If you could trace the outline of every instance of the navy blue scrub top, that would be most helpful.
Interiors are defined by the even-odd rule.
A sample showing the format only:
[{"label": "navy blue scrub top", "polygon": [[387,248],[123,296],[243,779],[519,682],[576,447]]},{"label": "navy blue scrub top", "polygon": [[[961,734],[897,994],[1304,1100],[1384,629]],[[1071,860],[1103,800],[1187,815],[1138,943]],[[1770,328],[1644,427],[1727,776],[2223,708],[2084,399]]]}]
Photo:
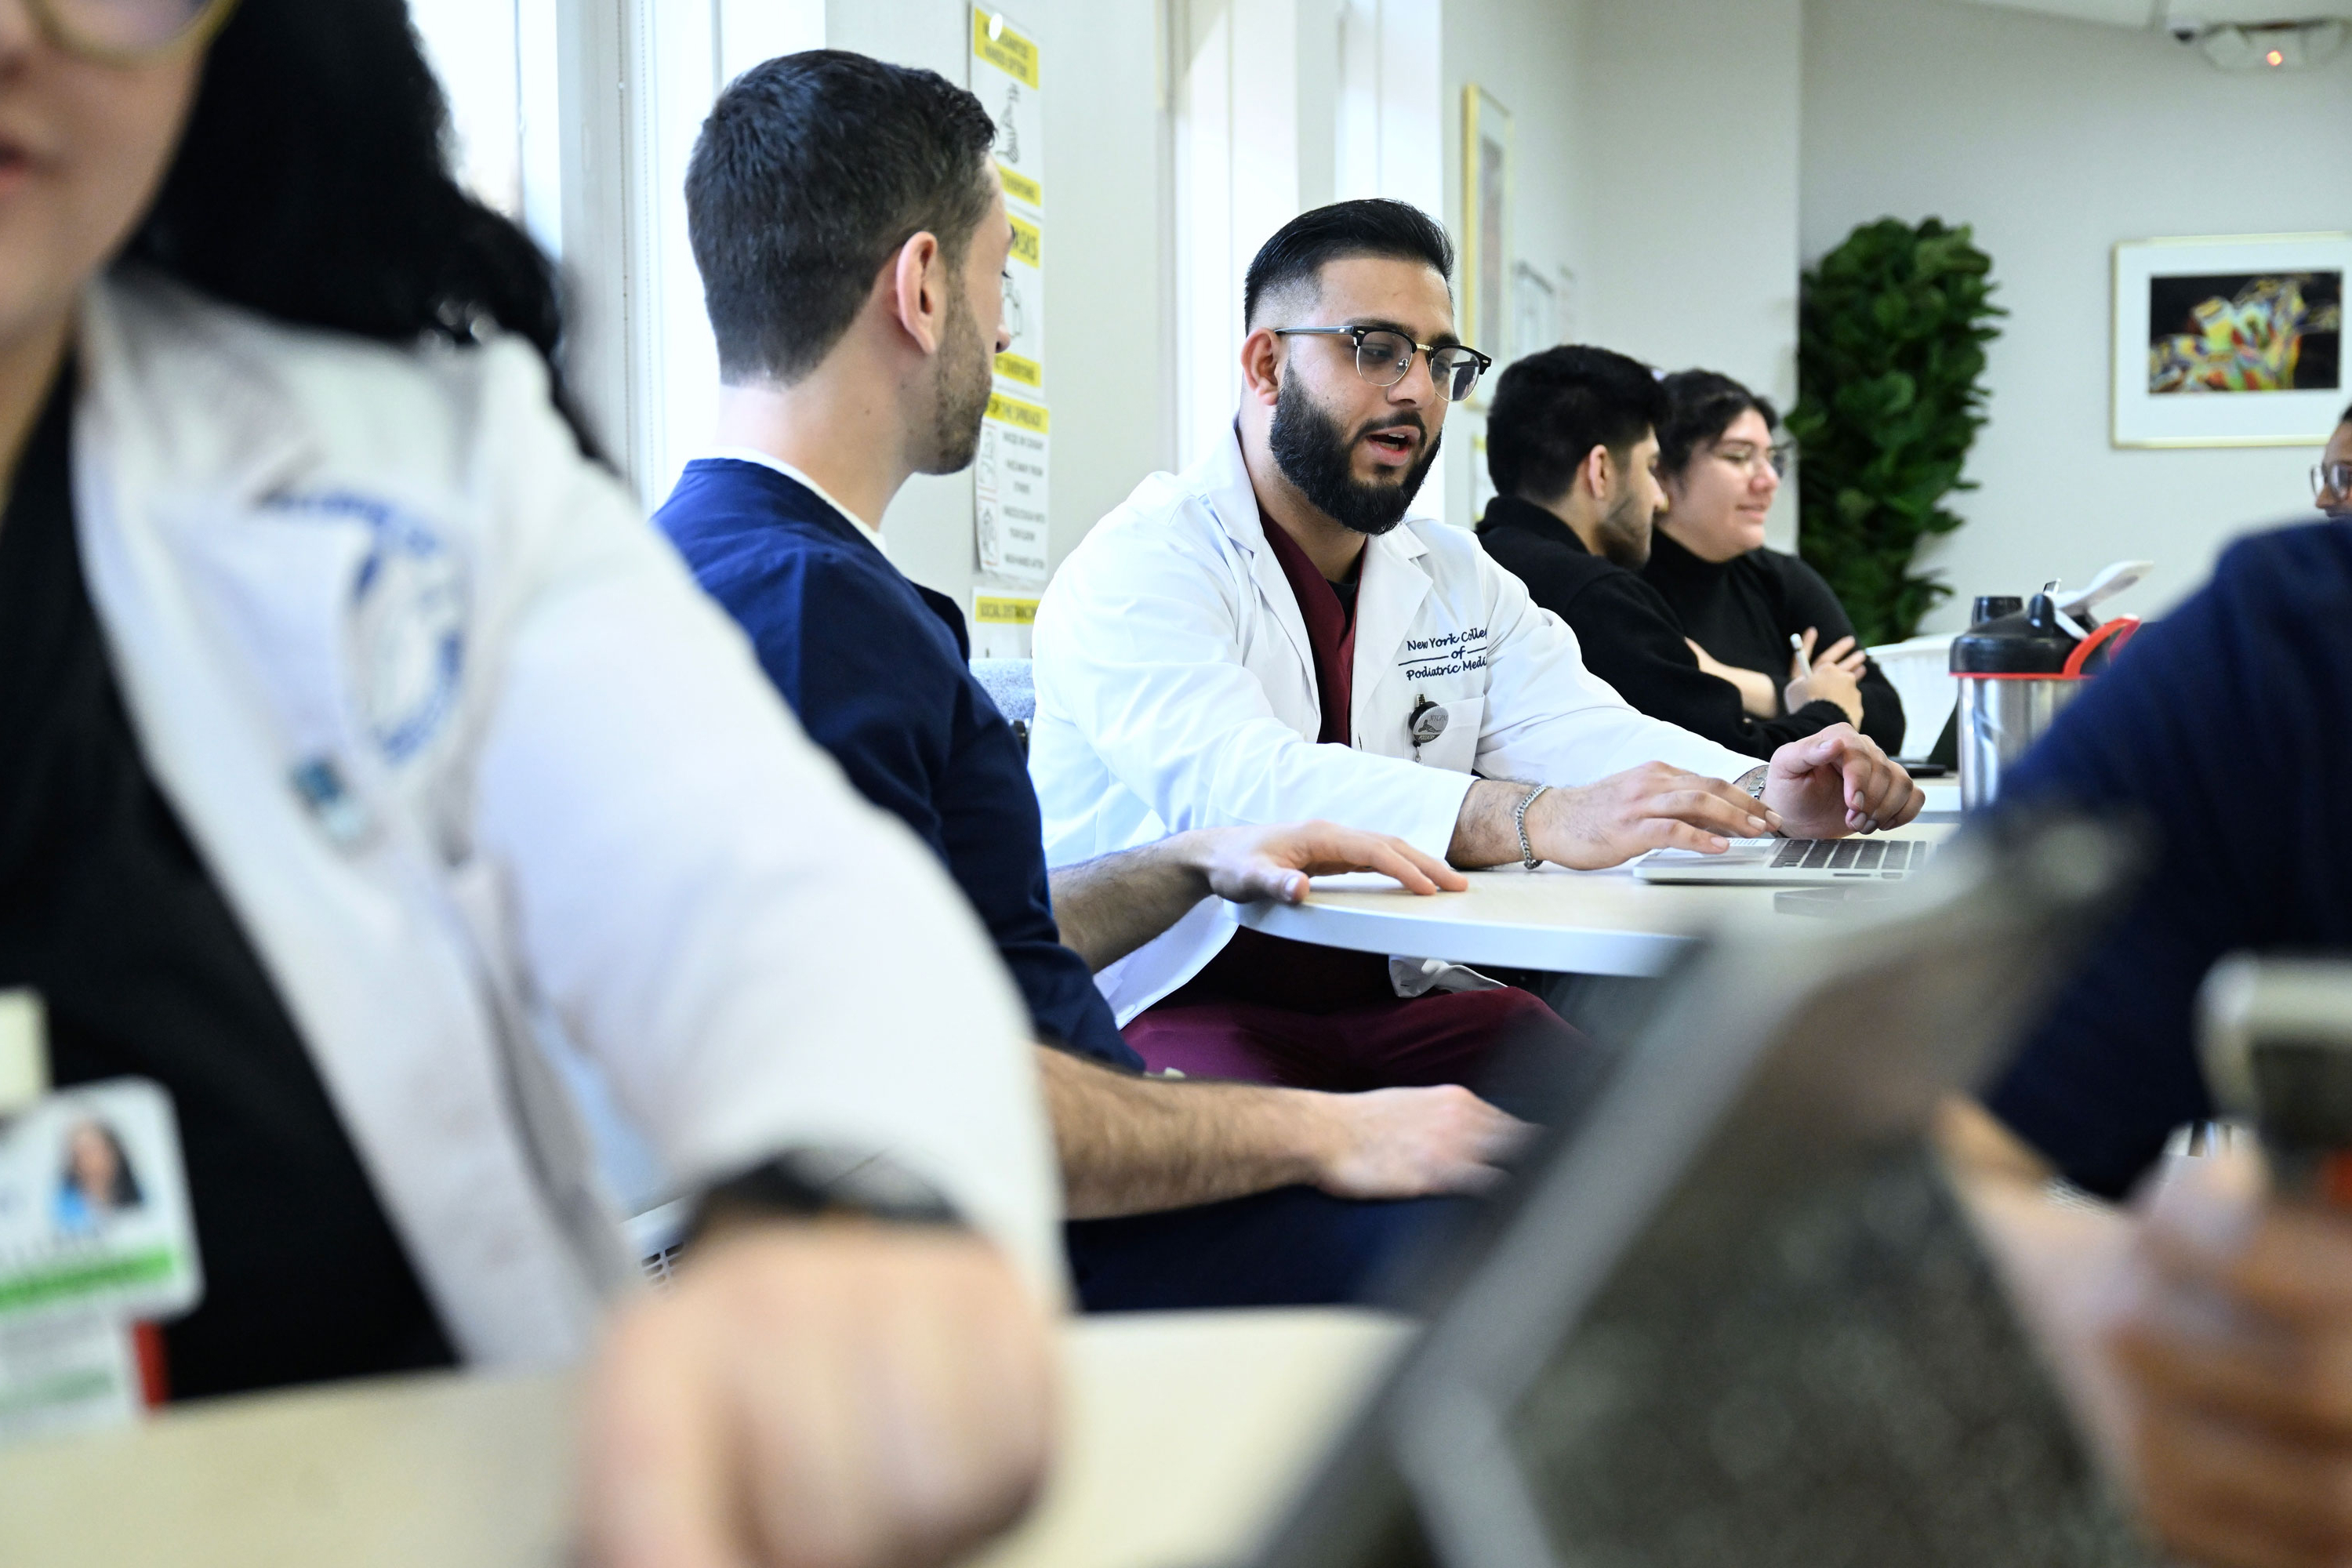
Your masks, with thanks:
[{"label": "navy blue scrub top", "polygon": [[2210,584],[2161,623],[2149,626],[2068,710],[2003,788],[2002,810],[2062,802],[2103,819],[2135,818],[2155,837],[2153,872],[1987,1097],[1993,1112],[2087,1190],[2119,1197],[2158,1158],[2171,1128],[2214,1113],[2195,1055],[2193,998],[2212,963],[2235,950],[2321,952],[2352,950],[2352,526],[2332,522],[2259,535],[2228,551]]},{"label": "navy blue scrub top", "polygon": [[849,520],[808,488],[761,464],[718,458],[691,462],[656,520],[684,554],[698,581],[748,632],[764,668],[813,738],[834,756],[866,799],[898,816],[935,851],[987,927],[1045,1038],[1115,1066],[1141,1069],[1081,957],[1060,943],[1051,907],[1039,810],[1016,737],[971,672],[961,613],[950,600],[911,584]]}]

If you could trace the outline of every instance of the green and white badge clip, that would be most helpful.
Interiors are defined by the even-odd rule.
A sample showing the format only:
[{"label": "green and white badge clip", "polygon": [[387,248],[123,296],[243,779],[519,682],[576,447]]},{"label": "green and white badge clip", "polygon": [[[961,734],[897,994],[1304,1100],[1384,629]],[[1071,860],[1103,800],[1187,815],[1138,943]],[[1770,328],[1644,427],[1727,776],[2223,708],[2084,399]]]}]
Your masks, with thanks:
[{"label": "green and white badge clip", "polygon": [[194,1307],[203,1288],[182,1152],[170,1099],[156,1083],[128,1078],[50,1091],[43,1008],[32,992],[0,992],[0,1440],[126,1423],[142,1408],[142,1377],[132,1342],[134,1324],[172,1319]]}]

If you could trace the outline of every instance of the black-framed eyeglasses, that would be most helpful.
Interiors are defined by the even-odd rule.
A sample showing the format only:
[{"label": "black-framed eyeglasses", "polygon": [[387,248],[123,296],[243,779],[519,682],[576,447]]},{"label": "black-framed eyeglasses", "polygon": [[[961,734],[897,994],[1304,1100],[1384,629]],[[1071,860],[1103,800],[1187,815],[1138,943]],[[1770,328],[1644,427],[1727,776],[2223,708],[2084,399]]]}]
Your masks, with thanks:
[{"label": "black-framed eyeglasses", "polygon": [[70,54],[104,64],[137,65],[206,41],[225,25],[239,0],[26,0],[36,23],[51,44]]},{"label": "black-framed eyeglasses", "polygon": [[1458,403],[1471,395],[1483,374],[1494,363],[1490,356],[1462,344],[1432,345],[1414,342],[1408,335],[1387,329],[1358,326],[1275,329],[1275,336],[1310,335],[1345,337],[1353,341],[1357,370],[1363,380],[1379,387],[1393,387],[1404,380],[1418,355],[1427,354],[1432,376],[1441,398]]},{"label": "black-framed eyeglasses", "polygon": [[2315,500],[2324,501],[2332,496],[2338,500],[2352,500],[2352,461],[2333,461],[2315,465],[2310,472]]},{"label": "black-framed eyeglasses", "polygon": [[1795,452],[1794,442],[1780,441],[1760,451],[1747,442],[1741,441],[1717,446],[1714,454],[1734,467],[1752,470],[1760,459],[1767,461],[1776,477],[1786,479]]}]

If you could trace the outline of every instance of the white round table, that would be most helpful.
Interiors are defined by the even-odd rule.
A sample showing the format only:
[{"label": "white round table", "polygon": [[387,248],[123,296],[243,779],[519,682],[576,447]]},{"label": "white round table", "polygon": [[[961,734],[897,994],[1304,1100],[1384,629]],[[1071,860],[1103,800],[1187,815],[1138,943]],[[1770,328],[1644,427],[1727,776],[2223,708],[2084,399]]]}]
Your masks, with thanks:
[{"label": "white round table", "polygon": [[[1690,939],[1729,918],[1771,912],[1779,887],[1645,883],[1628,870],[1575,871],[1548,865],[1535,873],[1515,867],[1470,874],[1468,891],[1417,897],[1385,877],[1368,874],[1318,879],[1306,902],[1295,906],[1264,902],[1244,907],[1241,922],[1273,935],[1342,949],[1576,974],[1647,977],[1662,973]],[[1951,831],[1946,824],[1914,824],[1889,837],[1937,838]]]}]

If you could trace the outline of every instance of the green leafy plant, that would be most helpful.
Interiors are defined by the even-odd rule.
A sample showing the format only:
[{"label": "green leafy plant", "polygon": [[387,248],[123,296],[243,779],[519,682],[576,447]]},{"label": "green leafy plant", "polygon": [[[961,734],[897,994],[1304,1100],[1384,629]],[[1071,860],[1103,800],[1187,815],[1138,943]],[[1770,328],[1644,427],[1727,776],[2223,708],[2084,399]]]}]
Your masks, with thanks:
[{"label": "green leafy plant", "polygon": [[1984,345],[1997,337],[1990,258],[1975,247],[1971,229],[1931,218],[1915,227],[1890,217],[1859,227],[1804,278],[1800,338],[1800,402],[1787,422],[1802,452],[1801,553],[1834,588],[1866,646],[1915,636],[1923,616],[1952,590],[1937,577],[1913,570],[1920,541],[1957,530],[1964,520],[1941,505],[1948,495],[1975,487],[1961,478],[1966,458],[1985,418]]}]

